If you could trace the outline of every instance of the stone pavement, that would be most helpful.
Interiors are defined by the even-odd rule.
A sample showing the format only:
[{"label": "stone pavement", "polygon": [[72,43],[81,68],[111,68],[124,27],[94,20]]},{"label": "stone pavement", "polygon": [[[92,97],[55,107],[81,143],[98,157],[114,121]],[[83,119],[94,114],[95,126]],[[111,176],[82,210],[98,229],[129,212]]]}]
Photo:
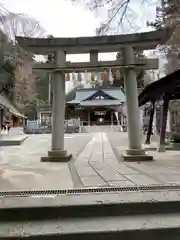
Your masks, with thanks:
[{"label": "stone pavement", "polygon": [[[121,146],[120,148],[125,150],[127,147],[128,138],[127,140],[127,133],[96,133],[92,139],[77,158],[75,164],[75,166],[80,177],[81,182],[83,187],[114,186],[119,186],[123,187],[127,186],[144,185],[171,184],[180,184],[180,152],[176,151],[169,151],[165,153],[159,153],[155,151],[149,151],[148,154],[153,154],[155,161],[151,162],[135,163],[126,163],[121,160],[120,156],[122,152],[116,150],[117,146]],[[153,140],[157,142],[157,137],[155,135]]]},{"label": "stone pavement", "polygon": [[84,187],[112,186],[132,186],[140,184],[156,184],[161,183],[146,174],[142,174],[138,170],[123,162],[118,162],[108,139],[105,133],[96,133],[92,139],[81,153],[77,158],[75,164],[82,183]]},{"label": "stone pavement", "polygon": [[[46,155],[48,150],[50,149],[51,135],[45,134],[40,135],[28,135],[28,139],[20,146],[16,146],[0,147],[0,190],[7,190],[30,189],[62,189],[73,188],[74,186],[69,169],[68,163],[44,163],[40,162],[41,156]],[[65,135],[65,146],[68,151],[72,153],[76,156],[88,142],[91,138],[91,134],[87,135],[81,134],[82,135],[76,134],[75,137],[72,133],[71,135]]]},{"label": "stone pavement", "polygon": [[[145,184],[149,182],[147,181],[146,183],[144,176],[146,176],[149,178],[153,179],[156,183],[161,184],[180,184],[180,151],[167,151],[163,153],[160,153],[156,151],[153,151],[149,150],[151,151],[147,151],[146,150],[147,154],[153,155],[155,161],[150,162],[132,163],[123,163],[127,166],[130,167],[139,173],[139,177],[137,175],[135,180],[138,184],[138,178],[142,179],[142,182],[139,182],[139,184]],[[108,134],[108,138],[111,143],[111,144],[115,151],[117,159],[122,163],[121,160],[120,156],[122,153],[122,149],[126,149],[128,140],[127,135],[127,133],[120,137],[119,135],[115,133],[113,134]],[[158,138],[157,136],[153,136],[152,140],[152,145],[156,145]],[[118,150],[119,147],[119,152]]]},{"label": "stone pavement", "polygon": [[[70,163],[44,163],[40,162],[41,156],[46,156],[47,152],[50,148],[51,134],[33,135],[29,135],[27,140],[20,146],[16,146],[0,147],[0,190],[36,189],[64,189],[78,187],[93,187],[120,186],[122,187],[140,185],[173,184],[180,183],[180,151],[168,151],[165,153],[159,153],[155,151],[150,151],[149,154],[153,154],[155,161],[151,162],[135,163],[125,163],[121,160],[120,156],[122,149],[126,149],[128,140],[127,133],[95,133],[65,134],[65,147],[67,151],[73,154],[74,158]],[[154,136],[154,141],[158,140]]]}]

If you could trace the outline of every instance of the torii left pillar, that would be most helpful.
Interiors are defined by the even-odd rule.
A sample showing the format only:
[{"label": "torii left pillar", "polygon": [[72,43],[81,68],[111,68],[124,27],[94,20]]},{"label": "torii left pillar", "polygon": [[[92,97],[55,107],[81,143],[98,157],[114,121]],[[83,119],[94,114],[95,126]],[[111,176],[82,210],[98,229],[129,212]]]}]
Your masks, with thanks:
[{"label": "torii left pillar", "polygon": [[[58,71],[54,73],[53,86],[53,91],[52,122],[52,134],[51,149],[52,150],[48,151],[48,157],[43,157],[42,156],[41,161],[48,162],[67,162],[72,158],[72,154],[67,154],[67,152],[64,148],[64,130],[65,108],[65,76],[63,72]],[[66,57],[64,51],[58,50],[56,53],[56,61],[57,67],[65,65]]]}]

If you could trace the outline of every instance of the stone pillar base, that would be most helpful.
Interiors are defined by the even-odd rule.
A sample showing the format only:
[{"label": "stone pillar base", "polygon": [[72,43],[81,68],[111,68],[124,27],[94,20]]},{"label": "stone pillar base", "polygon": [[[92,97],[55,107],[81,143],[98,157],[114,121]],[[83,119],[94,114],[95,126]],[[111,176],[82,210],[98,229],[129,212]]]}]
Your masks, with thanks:
[{"label": "stone pillar base", "polygon": [[60,151],[52,150],[53,151],[48,151],[48,156],[44,157],[41,157],[41,162],[69,162],[72,158],[72,154],[67,154],[67,151],[65,150]]},{"label": "stone pillar base", "polygon": [[125,162],[140,162],[147,161],[151,161],[155,160],[153,158],[153,156],[145,154],[145,150],[143,149],[137,149],[139,150],[132,149],[128,149],[127,151],[126,149],[126,154],[123,154],[122,157]]},{"label": "stone pillar base", "polygon": [[143,149],[127,149],[126,151],[127,155],[134,155],[132,156],[137,155],[145,155],[145,150]]}]

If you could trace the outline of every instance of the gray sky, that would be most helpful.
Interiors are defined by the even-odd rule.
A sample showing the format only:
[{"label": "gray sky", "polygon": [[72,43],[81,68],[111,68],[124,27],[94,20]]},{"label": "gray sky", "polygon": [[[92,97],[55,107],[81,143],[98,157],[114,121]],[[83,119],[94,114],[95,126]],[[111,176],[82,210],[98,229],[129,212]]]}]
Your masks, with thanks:
[{"label": "gray sky", "polygon": [[70,37],[87,36],[91,36],[95,34],[95,29],[99,24],[99,19],[94,17],[94,14],[90,12],[85,10],[83,7],[79,6],[74,7],[70,1],[60,0],[4,0],[3,3],[6,8],[11,11],[21,13],[25,13],[37,19],[41,24],[47,31],[48,33],[52,34],[57,37]]},{"label": "gray sky", "polygon": [[[38,20],[48,33],[53,35],[56,37],[70,37],[87,36],[91,36],[95,35],[95,29],[99,26],[100,22],[104,19],[107,13],[106,8],[99,12],[99,15],[93,13],[89,11],[82,6],[74,6],[70,0],[1,0],[6,8],[13,12],[20,13],[25,13]],[[136,29],[125,27],[124,32],[142,31],[148,31],[146,24],[146,20],[154,20],[155,14],[155,4],[147,4],[149,5],[141,4],[136,4],[141,0],[131,0],[132,5],[132,10],[129,14],[131,19],[135,22],[137,26]],[[154,2],[157,0],[150,0]]]},{"label": "gray sky", "polygon": [[[107,13],[106,8],[102,11],[95,15],[95,14],[89,11],[82,6],[74,6],[70,0],[6,0],[1,0],[6,8],[11,11],[18,13],[25,13],[38,20],[48,33],[53,35],[56,37],[70,37],[87,36],[91,36],[95,35],[95,29],[99,26],[100,22],[104,19]],[[160,0],[149,0],[147,4],[137,4],[144,1],[131,0],[131,7],[132,11],[129,14],[133,22],[137,24],[135,29],[128,27],[124,29],[125,32],[142,31],[149,31],[150,29],[146,27],[146,20],[152,21],[155,19],[156,1]],[[115,58],[115,54],[101,54],[100,60],[112,60]],[[79,56],[70,56],[70,60],[87,60],[89,57]]]},{"label": "gray sky", "polygon": [[[95,30],[99,25],[100,21],[104,19],[107,13],[105,8],[99,12],[98,16],[79,5],[74,6],[70,0],[1,0],[6,8],[14,12],[22,13],[26,13],[40,21],[40,22],[47,31],[55,36],[60,37],[66,37],[91,36],[95,34]],[[146,25],[147,20],[153,21],[155,17],[155,11],[156,1],[160,0],[149,0],[147,4],[139,2],[145,2],[147,1],[135,0],[131,0],[131,11],[129,11],[129,14],[138,27],[137,28],[138,31],[147,30]],[[135,30],[127,28],[127,32]]]},{"label": "gray sky", "polygon": [[[105,17],[107,13],[106,9],[96,14],[89,11],[82,6],[74,6],[70,0],[6,0],[2,0],[4,7],[13,12],[20,13],[24,13],[38,20],[43,27],[44,27],[48,34],[51,34],[56,37],[72,37],[87,36],[91,36],[95,35],[96,29]],[[132,4],[131,6],[132,10],[129,14],[134,23],[135,21],[137,28],[135,29],[125,27],[125,32],[142,31],[146,31],[151,30],[146,27],[146,21],[148,20],[153,21],[155,18],[155,0],[150,0],[154,3],[149,5],[136,4],[139,2],[136,0],[131,0]],[[77,61],[87,61],[89,57],[79,56],[68,56],[66,60]],[[116,53],[109,54],[101,54],[100,60],[111,60],[115,59]]]}]

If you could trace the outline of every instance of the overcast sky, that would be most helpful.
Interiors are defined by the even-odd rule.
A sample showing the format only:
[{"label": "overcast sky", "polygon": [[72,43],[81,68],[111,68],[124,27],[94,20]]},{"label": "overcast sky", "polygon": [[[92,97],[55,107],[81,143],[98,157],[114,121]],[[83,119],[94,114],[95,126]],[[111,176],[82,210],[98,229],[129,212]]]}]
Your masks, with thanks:
[{"label": "overcast sky", "polygon": [[[48,34],[51,34],[56,37],[72,37],[87,36],[91,36],[95,35],[96,30],[105,17],[107,12],[106,9],[101,10],[98,15],[84,8],[84,6],[74,6],[70,0],[1,0],[0,2],[3,2],[4,7],[13,12],[27,14],[32,17],[39,21]],[[152,30],[146,27],[146,21],[148,20],[153,21],[155,18],[155,0],[149,0],[154,3],[146,5],[138,4],[138,2],[144,2],[140,0],[131,0],[132,5],[131,6],[132,11],[128,12],[131,16],[132,22],[136,24],[136,29],[125,27],[124,32],[144,31]],[[68,56],[67,59],[69,61],[87,61],[89,58],[89,56],[79,56]],[[99,60],[114,60],[117,54],[113,53],[111,54],[102,54],[99,56]]]},{"label": "overcast sky", "polygon": [[[100,22],[104,17],[106,13],[105,9],[99,13],[99,17],[93,13],[87,10],[82,6],[73,6],[70,0],[1,0],[6,8],[13,12],[22,13],[26,13],[40,21],[42,25],[47,31],[55,36],[60,37],[70,37],[87,36],[91,36],[95,34],[95,30],[99,25]],[[138,4],[138,2],[144,2],[140,0],[131,0],[132,7],[133,13],[131,13],[131,16],[140,28],[138,28],[139,31],[146,30],[146,20],[153,20],[155,15],[155,4]],[[155,0],[151,0],[152,2],[157,1]]]},{"label": "overcast sky", "polygon": [[[1,0],[6,8],[11,11],[18,13],[25,13],[38,20],[48,33],[53,35],[56,37],[72,37],[87,36],[91,36],[95,35],[95,31],[106,14],[105,8],[98,16],[91,12],[86,9],[82,6],[73,6],[72,2],[67,0],[5,0]],[[132,0],[133,6],[132,4],[133,13],[131,13],[131,17],[133,18],[133,22],[136,22],[138,27],[137,26],[136,30],[140,31],[147,31],[146,24],[147,19],[153,20],[155,15],[155,4],[147,5],[138,5],[136,0]],[[112,60],[115,56],[115,54],[105,54],[100,58],[108,60]],[[136,31],[133,29],[127,28],[127,31]],[[72,57],[71,60],[75,60]],[[74,58],[77,59],[77,57]]]}]

